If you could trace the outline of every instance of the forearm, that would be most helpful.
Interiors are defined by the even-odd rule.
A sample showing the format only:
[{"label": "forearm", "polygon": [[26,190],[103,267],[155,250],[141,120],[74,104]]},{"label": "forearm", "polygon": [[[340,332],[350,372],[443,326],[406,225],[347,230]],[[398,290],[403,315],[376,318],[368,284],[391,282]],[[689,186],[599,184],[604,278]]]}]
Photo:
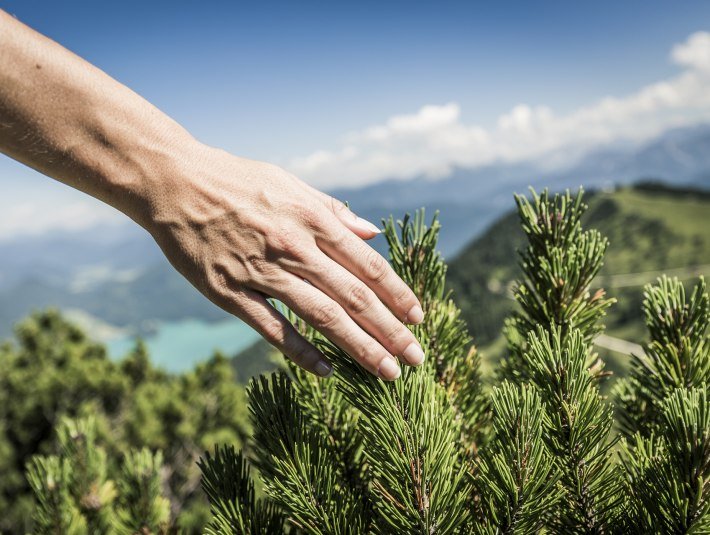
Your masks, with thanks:
[{"label": "forearm", "polygon": [[35,32],[0,10],[0,151],[50,176],[85,192],[119,209],[143,225],[150,219],[156,195],[165,184],[158,183],[177,162],[181,154],[197,143],[184,129],[141,97],[93,66],[49,39]]}]

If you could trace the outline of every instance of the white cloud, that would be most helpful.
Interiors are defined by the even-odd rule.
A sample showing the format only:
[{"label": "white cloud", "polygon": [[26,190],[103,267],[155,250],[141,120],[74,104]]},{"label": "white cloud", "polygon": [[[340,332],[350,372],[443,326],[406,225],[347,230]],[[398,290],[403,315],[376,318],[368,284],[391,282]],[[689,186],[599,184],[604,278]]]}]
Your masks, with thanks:
[{"label": "white cloud", "polygon": [[532,160],[566,163],[590,149],[601,144],[621,140],[639,142],[656,135],[666,129],[710,120],[710,32],[697,32],[672,48],[671,58],[682,70],[676,76],[650,84],[629,95],[621,97],[610,96],[568,114],[558,115],[550,107],[519,104],[499,118],[495,127],[490,129],[462,123],[459,104],[427,105],[414,114],[392,117],[383,124],[348,134],[337,150],[320,150],[308,156],[292,160],[285,167],[312,184],[321,187],[356,186],[388,178],[407,179],[422,175],[434,178],[446,176],[454,167],[471,168],[499,161],[509,162]]},{"label": "white cloud", "polygon": [[123,224],[128,220],[125,216],[112,208],[81,193],[69,191],[65,194],[50,196],[30,196],[21,191],[12,193],[13,198],[7,198],[8,203],[0,202],[0,241],[26,236],[39,235],[51,231],[77,231],[84,230],[101,225],[118,225]]}]

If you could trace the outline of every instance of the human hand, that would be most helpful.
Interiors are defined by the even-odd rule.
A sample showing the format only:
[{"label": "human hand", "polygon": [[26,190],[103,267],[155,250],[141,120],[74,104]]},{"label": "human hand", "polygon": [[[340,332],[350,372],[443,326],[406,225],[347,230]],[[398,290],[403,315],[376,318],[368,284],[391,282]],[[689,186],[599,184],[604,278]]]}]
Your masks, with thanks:
[{"label": "human hand", "polygon": [[415,295],[395,273],[387,261],[362,240],[375,237],[379,231],[375,226],[356,216],[342,203],[318,191],[276,166],[240,158],[195,142],[182,160],[156,182],[161,185],[151,195],[151,215],[144,224],[172,263],[192,284],[217,305],[247,322],[268,341],[301,367],[322,376],[330,375],[332,368],[323,355],[300,335],[287,319],[267,302],[267,297],[277,298],[304,320],[343,349],[370,372],[386,380],[396,379],[401,373],[396,357],[411,365],[419,365],[425,356],[414,336],[401,322],[420,323],[424,314]]}]

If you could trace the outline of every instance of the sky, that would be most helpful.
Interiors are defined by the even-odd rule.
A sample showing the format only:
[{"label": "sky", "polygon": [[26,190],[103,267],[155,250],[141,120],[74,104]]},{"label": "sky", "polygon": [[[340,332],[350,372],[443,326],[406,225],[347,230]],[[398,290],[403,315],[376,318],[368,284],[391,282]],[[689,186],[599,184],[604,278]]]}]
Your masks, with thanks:
[{"label": "sky", "polygon": [[[545,158],[552,166],[602,143],[643,140],[671,127],[710,120],[710,1],[487,2],[165,2],[59,2],[24,0],[0,2],[0,7],[105,70],[171,115],[201,140],[243,156],[278,163],[320,188],[355,187],[387,178],[406,179],[424,175],[436,180],[455,167],[474,167],[494,162]],[[60,228],[79,229],[102,223],[123,224],[125,217],[0,155],[0,240]]]}]

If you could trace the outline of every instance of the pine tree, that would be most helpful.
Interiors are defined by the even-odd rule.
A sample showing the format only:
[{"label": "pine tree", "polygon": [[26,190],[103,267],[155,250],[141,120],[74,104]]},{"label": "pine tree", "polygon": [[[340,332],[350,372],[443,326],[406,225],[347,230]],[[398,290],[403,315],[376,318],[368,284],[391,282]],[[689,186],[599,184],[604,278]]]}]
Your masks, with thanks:
[{"label": "pine tree", "polygon": [[[388,384],[368,374],[332,343],[297,322],[300,328],[332,361],[337,371],[335,380],[320,381],[292,367],[253,381],[249,390],[250,409],[254,426],[253,457],[269,500],[283,513],[290,528],[305,533],[463,533],[471,523],[476,498],[471,478],[472,464],[484,435],[481,430],[487,408],[481,387],[478,354],[468,349],[470,340],[458,311],[445,290],[445,264],[436,250],[439,225],[435,217],[428,227],[421,212],[413,221],[406,219],[397,226],[391,219],[385,227],[394,268],[418,295],[425,310],[425,322],[413,329],[430,359],[420,368],[405,368],[400,380]],[[216,499],[211,495],[216,526],[243,526],[239,517],[258,507],[249,491],[250,485],[240,485],[241,491]],[[204,458],[205,485],[214,488],[214,473],[232,479],[234,474],[224,467],[233,463],[217,462],[217,454]],[[247,528],[237,527],[231,533],[251,533]]]},{"label": "pine tree", "polygon": [[[505,324],[508,352],[498,375],[503,382],[488,394],[482,385],[477,354],[445,287],[446,266],[436,251],[438,221],[425,226],[423,212],[398,224],[386,222],[386,234],[393,268],[417,293],[426,311],[424,323],[413,328],[428,358],[420,368],[404,368],[401,379],[393,383],[382,382],[365,372],[342,351],[292,316],[294,322],[333,362],[337,373],[332,380],[319,380],[290,365],[269,377],[254,379],[248,393],[254,433],[250,461],[234,449],[219,449],[202,459],[203,484],[213,506],[212,532],[231,533],[593,533],[707,533],[710,516],[710,422],[708,412],[708,299],[702,279],[687,304],[680,283],[663,279],[658,287],[647,287],[644,308],[652,339],[644,356],[633,356],[631,376],[617,388],[624,435],[620,457],[615,454],[613,405],[602,396],[598,383],[608,374],[593,349],[594,338],[604,329],[600,322],[613,301],[591,286],[602,265],[607,242],[598,232],[581,228],[585,209],[581,190],[575,195],[532,194],[532,200],[516,197],[521,224],[529,244],[520,252],[523,277],[514,293],[520,307]],[[264,483],[265,497],[257,499],[252,478],[256,474]]]},{"label": "pine tree", "polygon": [[[606,298],[602,289],[591,293],[590,287],[603,262],[607,241],[595,230],[582,230],[581,218],[587,207],[583,202],[582,189],[574,197],[568,192],[552,196],[545,189],[540,196],[532,190],[532,201],[516,195],[519,216],[528,244],[520,253],[520,263],[524,276],[514,293],[520,307],[507,322],[505,330],[509,352],[501,367],[501,375],[519,384],[530,384],[539,394],[546,418],[542,420],[543,429],[537,440],[542,440],[554,467],[552,473],[559,481],[558,487],[549,491],[548,498],[557,505],[542,512],[548,530],[560,533],[609,533],[616,525],[616,510],[620,497],[620,476],[611,461],[613,442],[610,436],[613,420],[611,405],[602,398],[598,385],[604,365],[592,351],[592,341],[603,328],[599,322],[613,301]],[[525,518],[525,504],[521,502],[518,515]],[[528,509],[528,516],[539,517]],[[517,491],[526,496],[521,486]]]}]

